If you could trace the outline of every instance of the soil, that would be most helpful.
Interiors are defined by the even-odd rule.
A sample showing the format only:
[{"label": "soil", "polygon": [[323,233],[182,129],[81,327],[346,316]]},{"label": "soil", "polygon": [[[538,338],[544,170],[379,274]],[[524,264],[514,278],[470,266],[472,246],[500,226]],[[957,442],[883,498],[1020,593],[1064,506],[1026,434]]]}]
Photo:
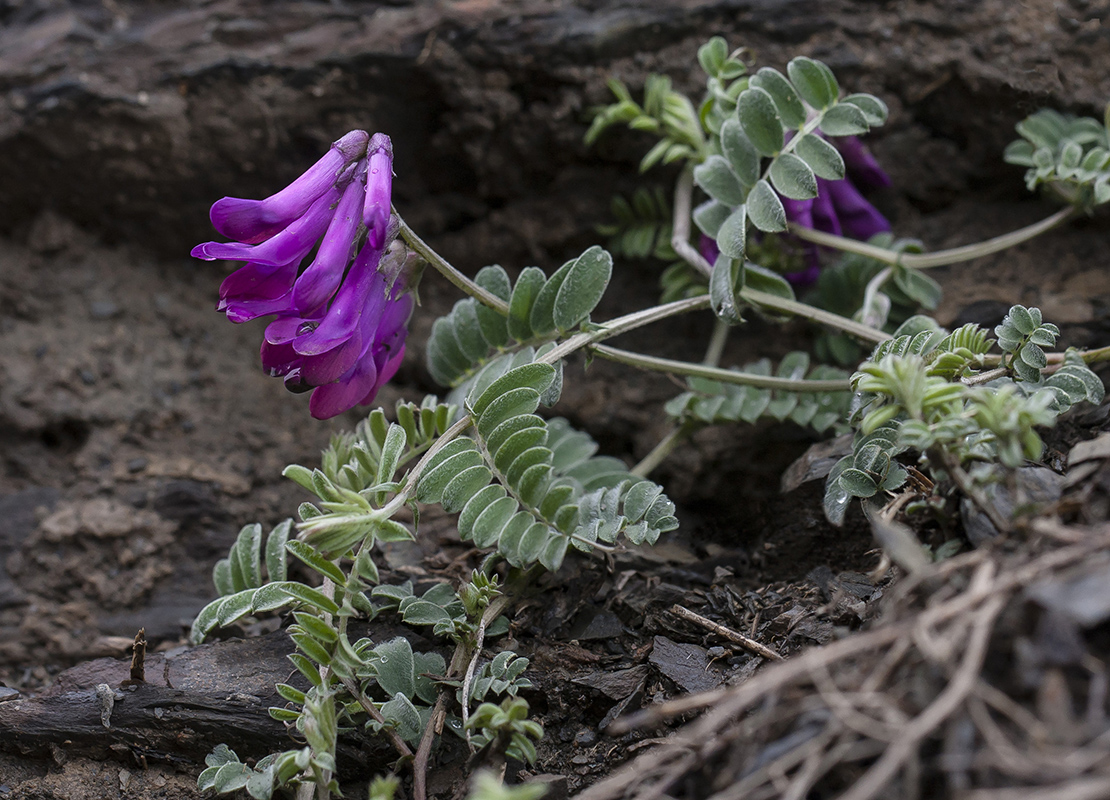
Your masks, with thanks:
[{"label": "soil", "polygon": [[[581,143],[588,108],[607,99],[604,80],[613,74],[639,87],[647,71],[663,71],[696,95],[693,53],[710,34],[722,33],[774,66],[799,53],[827,60],[847,87],[879,94],[891,105],[891,122],[872,142],[897,187],[876,198],[901,235],[921,238],[932,250],[987,238],[1041,218],[1053,209],[1025,195],[1020,171],[999,159],[1015,121],[1041,105],[1100,117],[1109,93],[1107,2],[700,2],[650,2],[266,3],[225,0],[179,4],[32,0],[0,4],[0,615],[0,692],[45,693],[64,670],[103,657],[120,658],[141,626],[154,652],[176,652],[195,613],[214,596],[209,573],[245,523],[273,524],[293,514],[305,493],[279,476],[286,463],[314,465],[331,435],[358,422],[357,411],[323,424],[308,417],[306,397],[289,395],[256,367],[260,325],[233,326],[211,310],[223,268],[187,259],[188,247],[208,238],[206,206],[222,195],[264,196],[293,177],[339,134],[356,127],[387,130],[397,146],[396,205],[433,246],[470,274],[485,263],[553,268],[591,244],[612,194],[632,187],[644,139],[616,133],[591,151]],[[874,616],[887,584],[868,578],[880,557],[861,518],[831,529],[820,512],[820,481],[781,495],[780,476],[818,437],[793,426],[763,424],[750,428],[705,430],[653,474],[678,504],[682,528],[655,548],[606,559],[573,558],[516,609],[510,645],[532,659],[530,704],[547,732],[532,774],[545,774],[557,797],[578,792],[609,774],[664,732],[639,730],[614,739],[600,732],[615,715],[750,678],[763,660],[672,614],[676,603],[745,633],[788,656],[849,635]],[[1011,251],[933,273],[946,289],[938,320],[995,322],[1014,301],[1037,306],[1063,329],[1062,346],[1104,346],[1110,339],[1109,235],[1104,216],[1069,225]],[[196,757],[147,758],[131,747],[91,760],[54,745],[47,758],[27,757],[0,742],[0,798],[195,797]],[[667,432],[660,405],[679,391],[671,381],[606,363],[570,363],[562,400],[554,410],[590,432],[606,452],[635,463]],[[476,562],[444,518],[424,519],[419,543],[386,552],[384,580],[458,578]],[[384,407],[437,390],[423,366],[423,345],[433,320],[458,298],[452,287],[428,274],[413,323],[409,358],[378,400]],[[692,317],[629,335],[623,345],[670,357],[699,358],[711,325]],[[754,320],[731,337],[726,364],[806,346],[813,331]],[[623,263],[597,316],[602,319],[654,302],[658,265]],[[449,797],[464,779],[465,754],[447,746],[432,771],[431,795]],[[1106,427],[1106,414],[1071,421],[1053,442],[1061,452]],[[1105,519],[1105,503],[1089,507],[1087,523]]]}]

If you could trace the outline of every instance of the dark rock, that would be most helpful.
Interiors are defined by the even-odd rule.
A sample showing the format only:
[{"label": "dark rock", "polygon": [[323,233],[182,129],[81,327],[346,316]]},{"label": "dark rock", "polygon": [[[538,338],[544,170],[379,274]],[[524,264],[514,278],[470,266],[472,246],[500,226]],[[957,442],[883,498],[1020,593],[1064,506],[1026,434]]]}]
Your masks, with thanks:
[{"label": "dark rock", "polygon": [[717,668],[710,665],[706,650],[698,645],[683,643],[677,643],[663,636],[655,636],[650,661],[659,671],[686,692],[694,693],[713,689],[724,683],[724,677]]},{"label": "dark rock", "polygon": [[578,616],[569,633],[570,638],[584,641],[593,640],[610,639],[619,635],[624,631],[624,627],[620,619],[610,611],[598,609],[585,609]]},{"label": "dark rock", "polygon": [[586,747],[591,746],[597,742],[598,738],[597,732],[590,728],[584,728],[576,734],[574,741],[577,746]]},{"label": "dark rock", "polygon": [[[1063,490],[1065,478],[1047,467],[1029,466],[1016,470],[1015,477],[1017,488],[1016,494],[1006,483],[993,483],[984,490],[984,494],[1004,518],[1009,519],[1017,512],[1026,513],[1059,499]],[[970,499],[966,498],[961,501],[961,514],[967,535],[972,544],[977,547],[998,536],[998,532],[987,516]]]},{"label": "dark rock", "polygon": [[119,315],[122,310],[115,302],[109,300],[105,301],[93,301],[90,305],[90,313],[93,318],[103,320],[110,319]]},{"label": "dark rock", "polygon": [[218,518],[224,515],[222,508],[216,501],[212,487],[208,484],[196,481],[179,480],[169,482],[159,487],[152,504],[153,509],[163,517],[179,522],[194,522],[204,519]]},{"label": "dark rock", "polygon": [[648,673],[647,665],[639,665],[628,669],[612,671],[601,670],[573,678],[574,683],[592,688],[597,690],[614,700],[623,700],[644,683]]},{"label": "dark rock", "polygon": [[52,511],[60,498],[60,491],[50,487],[32,487],[16,493],[0,496],[0,557],[7,550],[19,546],[36,527],[38,521],[37,516],[41,508],[46,512]]}]

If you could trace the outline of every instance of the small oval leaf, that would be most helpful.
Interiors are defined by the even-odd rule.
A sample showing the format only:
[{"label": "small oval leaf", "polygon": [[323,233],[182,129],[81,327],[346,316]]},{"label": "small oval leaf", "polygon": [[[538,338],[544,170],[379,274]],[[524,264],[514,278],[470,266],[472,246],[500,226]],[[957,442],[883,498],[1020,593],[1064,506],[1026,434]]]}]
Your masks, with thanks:
[{"label": "small oval leaf", "polygon": [[784,130],[772,97],[768,92],[757,87],[750,87],[742,92],[737,99],[737,117],[745,133],[757,151],[765,156],[773,156],[784,147]]}]

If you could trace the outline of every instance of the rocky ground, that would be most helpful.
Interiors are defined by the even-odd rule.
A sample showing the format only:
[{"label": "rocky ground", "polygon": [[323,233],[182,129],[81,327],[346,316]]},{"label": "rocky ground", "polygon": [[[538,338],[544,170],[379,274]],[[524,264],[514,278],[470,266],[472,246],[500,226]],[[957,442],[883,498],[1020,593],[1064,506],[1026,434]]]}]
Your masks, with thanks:
[{"label": "rocky ground", "polygon": [[[46,691],[62,670],[98,657],[120,657],[139,626],[156,650],[174,652],[192,615],[213,595],[208,573],[244,523],[272,524],[294,512],[304,493],[279,475],[286,463],[313,464],[332,432],[354,425],[356,411],[325,424],[309,419],[306,398],[289,395],[256,368],[259,325],[232,326],[211,310],[223,268],[187,258],[189,247],[210,237],[206,207],[223,194],[263,196],[299,173],[334,138],[354,127],[388,131],[397,146],[396,206],[435,247],[471,274],[485,263],[553,268],[594,242],[612,194],[632,187],[644,139],[616,133],[591,150],[581,144],[589,107],[608,100],[604,80],[613,74],[638,87],[647,71],[667,72],[682,89],[699,92],[694,51],[717,32],[770,65],[803,53],[829,62],[845,86],[881,95],[891,107],[891,122],[871,142],[895,186],[876,200],[901,235],[921,238],[933,250],[985,238],[1036,220],[1053,210],[1025,193],[1019,170],[1000,161],[1015,122],[1041,105],[1098,116],[1109,98],[1107,2],[912,2],[538,2],[254,3],[230,0],[181,4],[29,0],[0,6],[0,693]],[[600,779],[654,738],[643,732],[612,740],[597,732],[613,713],[748,678],[757,661],[672,616],[670,606],[684,605],[760,635],[788,655],[827,641],[870,618],[884,587],[853,583],[878,561],[859,521],[845,531],[828,528],[813,484],[781,497],[779,475],[814,439],[796,427],[763,425],[754,429],[705,431],[655,475],[678,503],[684,528],[655,551],[612,562],[573,561],[517,612],[513,636],[533,661],[533,706],[549,731],[536,769],[571,794]],[[1064,329],[1062,345],[1105,345],[1110,339],[1109,236],[1104,218],[1079,221],[1018,249],[935,273],[946,292],[938,319],[990,321],[1015,302],[1038,306]],[[60,742],[44,760],[0,741],[0,797],[191,797],[198,765],[188,758],[142,759],[126,746],[99,760],[68,754]],[[677,391],[669,381],[598,362],[584,377],[576,363],[557,411],[590,431],[607,452],[634,462],[667,430],[659,406]],[[436,390],[422,363],[430,323],[457,299],[452,287],[430,275],[421,288],[409,359],[379,400],[386,406]],[[466,554],[446,521],[432,522],[419,545],[388,554],[392,576],[457,577]],[[806,344],[808,329],[755,322],[732,338],[725,361],[739,363]],[[699,355],[710,323],[692,319],[630,335],[635,349],[676,357]],[[609,317],[654,301],[656,267],[621,263],[598,316]],[[446,755],[436,789],[446,797],[462,774]],[[1061,449],[1105,426],[1105,415],[1077,426]],[[853,602],[837,604],[845,580],[857,587]]]}]

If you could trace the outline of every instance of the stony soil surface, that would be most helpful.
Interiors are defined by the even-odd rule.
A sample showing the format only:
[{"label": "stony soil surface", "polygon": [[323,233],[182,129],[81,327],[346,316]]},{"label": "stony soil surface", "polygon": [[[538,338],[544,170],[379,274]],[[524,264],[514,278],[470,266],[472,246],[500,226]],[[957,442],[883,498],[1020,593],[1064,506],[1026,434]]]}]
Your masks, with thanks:
[{"label": "stony soil surface", "polygon": [[[189,260],[188,247],[209,237],[206,206],[224,194],[262,196],[285,184],[342,132],[358,127],[390,132],[397,146],[396,205],[414,227],[465,271],[490,263],[551,269],[593,242],[612,193],[632,187],[644,140],[632,134],[612,135],[591,151],[582,144],[588,108],[607,99],[604,79],[613,74],[639,86],[646,71],[667,71],[681,88],[698,91],[692,57],[700,41],[719,32],[773,66],[800,52],[829,62],[846,86],[879,94],[891,105],[891,122],[872,142],[897,187],[876,199],[900,233],[939,248],[985,238],[1033,221],[1052,209],[1024,195],[1020,172],[999,159],[1014,122],[1041,105],[1094,115],[1110,97],[1110,5],[1104,0],[1049,2],[685,2],[571,3],[561,0],[360,3],[134,2],[33,0],[0,3],[0,684],[29,694],[50,684],[60,670],[91,658],[119,655],[141,625],[155,648],[175,648],[191,616],[212,596],[208,572],[246,522],[273,523],[293,513],[303,494],[279,475],[287,463],[313,464],[332,432],[353,425],[357,412],[324,424],[309,419],[306,398],[289,395],[256,368],[259,325],[233,326],[211,311],[222,267]],[[574,563],[519,612],[519,647],[534,657],[537,708],[550,734],[536,771],[561,775],[570,793],[598,779],[638,747],[635,739],[613,742],[596,734],[603,717],[634,694],[638,703],[744,678],[752,660],[738,653],[705,653],[715,642],[663,613],[675,601],[709,606],[741,625],[795,616],[763,632],[790,653],[866,617],[866,607],[817,616],[828,600],[811,574],[865,573],[877,561],[866,532],[831,530],[821,516],[815,486],[781,498],[778,476],[814,439],[796,428],[763,425],[754,430],[707,430],[656,474],[679,504],[685,527],[657,552],[614,564]],[[937,273],[947,293],[938,318],[990,321],[1013,302],[1036,304],[1064,329],[1064,345],[1106,344],[1110,338],[1109,237],[1104,219],[1078,222],[1019,249]],[[127,752],[115,763],[68,758],[62,748],[48,761],[0,755],[0,797],[190,797],[198,767],[192,762],[139,763]],[[632,460],[642,457],[667,429],[658,407],[677,391],[672,383],[600,363],[584,377],[574,363],[558,412],[590,430],[607,452]],[[422,365],[422,344],[433,319],[457,299],[450,286],[428,275],[414,322],[411,355],[381,404],[436,390]],[[446,575],[462,549],[441,520],[417,549],[389,555],[393,575]],[[733,338],[726,358],[739,363],[805,344],[807,329],[754,322]],[[673,357],[698,357],[710,323],[693,319],[630,336],[630,347]],[[652,303],[655,268],[621,263],[600,317]],[[701,682],[672,668],[681,658],[699,659]],[[445,793],[461,773],[445,768],[439,789]]]}]

